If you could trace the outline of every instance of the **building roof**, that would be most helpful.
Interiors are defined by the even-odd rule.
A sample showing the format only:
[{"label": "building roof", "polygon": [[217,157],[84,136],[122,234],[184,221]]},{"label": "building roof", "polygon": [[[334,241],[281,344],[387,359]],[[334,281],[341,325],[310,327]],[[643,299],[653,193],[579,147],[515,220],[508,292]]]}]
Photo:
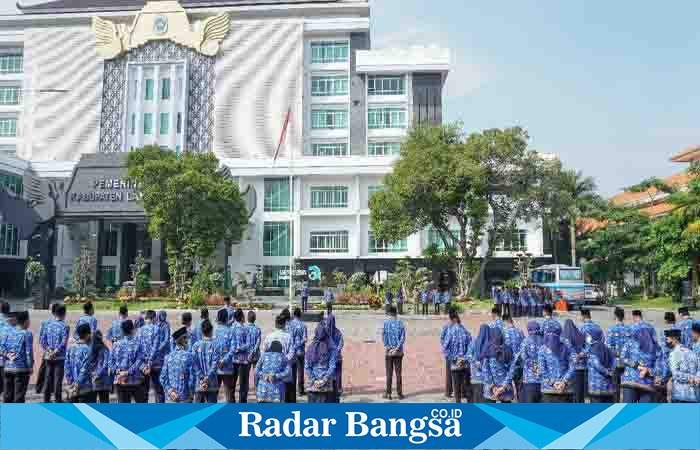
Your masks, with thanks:
[{"label": "building roof", "polygon": [[[653,197],[655,197],[658,193],[657,189],[653,188],[642,192],[631,192],[625,191],[617,194],[610,199],[612,203],[618,206],[631,206],[638,203],[642,204],[651,202]],[[662,179],[663,182],[670,186],[681,186],[686,184],[689,180],[689,175],[684,171]]]},{"label": "building roof", "polygon": [[361,73],[384,72],[441,72],[445,73],[449,71],[450,63],[450,53],[448,49],[440,48],[436,46],[412,46],[405,48],[392,48],[376,50],[359,50],[356,52],[357,60],[357,72]]},{"label": "building roof", "polygon": [[[118,11],[133,10],[141,10],[148,0],[55,0],[32,4],[24,0],[19,0],[16,7],[24,13],[50,13],[73,12]],[[181,5],[186,8],[230,6],[268,5],[287,4],[328,3],[355,1],[365,2],[367,0],[179,0]]]},{"label": "building roof", "polygon": [[691,162],[700,160],[700,146],[693,146],[685,149],[673,156],[672,155],[671,161],[676,162]]}]

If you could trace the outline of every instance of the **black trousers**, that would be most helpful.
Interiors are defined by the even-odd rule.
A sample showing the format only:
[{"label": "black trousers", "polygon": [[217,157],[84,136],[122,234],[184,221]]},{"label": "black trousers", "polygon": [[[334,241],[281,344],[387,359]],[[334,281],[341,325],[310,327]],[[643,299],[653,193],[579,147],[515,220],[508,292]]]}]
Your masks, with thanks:
[{"label": "black trousers", "polygon": [[233,366],[234,367],[232,379],[233,395],[232,399],[234,403],[236,402],[235,397],[235,387],[239,379],[240,380],[239,393],[239,403],[247,403],[247,400],[249,388],[249,376],[250,372],[248,364],[244,364],[234,363]]},{"label": "black trousers", "polygon": [[156,403],[165,403],[165,394],[164,389],[160,381],[161,368],[152,368],[149,375],[145,376],[145,382],[144,386],[145,388],[146,402],[148,402],[148,395],[149,395],[151,386],[153,387],[155,400]]},{"label": "black trousers", "polygon": [[453,377],[451,371],[451,365],[448,359],[445,360],[446,373],[445,380],[446,380],[445,385],[445,393],[446,397],[451,397],[453,394]]},{"label": "black trousers", "polygon": [[19,372],[5,371],[4,376],[4,403],[25,403],[26,399],[26,393],[28,388],[30,377],[30,372]]},{"label": "black trousers", "polygon": [[483,403],[483,384],[479,383],[472,383],[471,385],[472,397],[471,402],[474,403]]},{"label": "black trousers", "polygon": [[585,403],[586,381],[586,369],[575,369],[575,387],[574,385],[575,392],[575,403]]},{"label": "black trousers", "polygon": [[545,393],[542,396],[542,403],[572,403],[574,398],[573,394],[565,393],[561,394]]},{"label": "black trousers", "polygon": [[434,306],[434,312],[435,314],[439,314],[440,312],[440,305],[439,303],[435,303]]},{"label": "black trousers", "polygon": [[147,403],[147,392],[145,389],[145,385],[141,384],[142,385],[117,385],[117,393],[118,403],[131,403],[133,399],[135,403]]},{"label": "black trousers", "polygon": [[304,371],[305,353],[296,354],[295,358],[296,362],[295,366],[296,370],[296,377],[297,387],[299,395],[305,395],[305,388],[304,381],[305,383],[304,375]]},{"label": "black trousers", "polygon": [[340,398],[343,392],[342,375],[343,361],[342,357],[337,359],[336,366],[334,386],[334,390],[335,398],[334,403],[340,403]]},{"label": "black trousers", "polygon": [[308,403],[332,403],[336,395],[334,392],[310,392],[307,393],[308,397]]},{"label": "black trousers", "polygon": [[102,390],[100,391],[96,391],[97,397],[97,401],[100,403],[110,403],[110,391]]},{"label": "black trousers", "polygon": [[301,299],[302,306],[302,310],[303,312],[307,311],[308,307],[308,297],[306,297],[302,296]]},{"label": "black trousers", "polygon": [[633,387],[625,386],[623,388],[623,403],[654,403],[655,399],[655,393],[652,391],[637,388]]},{"label": "black trousers", "polygon": [[502,304],[501,307],[501,316],[505,315],[506,314],[511,315],[511,305],[509,304]]},{"label": "black trousers", "polygon": [[233,383],[233,374],[218,374],[219,385],[223,386],[225,399],[226,403],[235,403],[235,396],[234,392],[235,386]]},{"label": "black trousers", "polygon": [[400,315],[404,314],[403,313],[403,303],[397,303],[397,313]]},{"label": "black trousers", "polygon": [[618,367],[614,369],[613,376],[613,382],[615,389],[615,393],[614,400],[615,398],[615,403],[619,403],[621,400],[621,394],[622,390],[621,381],[621,377],[624,371],[624,368]]},{"label": "black trousers", "polygon": [[428,315],[429,310],[428,305],[427,303],[422,303],[422,314],[424,315]]},{"label": "black trousers", "polygon": [[385,358],[386,384],[386,394],[391,396],[392,390],[393,378],[394,372],[396,376],[396,390],[398,395],[402,397],[402,365],[403,355],[399,356],[391,356],[387,355]]},{"label": "black trousers", "polygon": [[218,403],[218,391],[208,391],[206,392],[196,392],[194,398],[194,403]]},{"label": "black trousers", "polygon": [[65,362],[62,360],[46,360],[46,375],[43,396],[44,403],[51,403],[51,396],[53,393],[56,403],[62,403],[62,387],[64,375],[64,366]]},{"label": "black trousers", "polygon": [[73,403],[96,403],[97,401],[97,392],[93,391],[88,392],[82,393],[71,399],[72,404]]},{"label": "black trousers", "polygon": [[593,395],[589,396],[590,402],[591,403],[615,403],[614,400],[614,394],[610,394],[612,395]]},{"label": "black trousers", "polygon": [[526,383],[522,385],[522,389],[519,397],[519,401],[523,403],[540,403],[542,395],[541,392],[541,384],[537,383]]},{"label": "black trousers", "polygon": [[284,398],[286,403],[296,403],[296,362],[293,362],[290,367],[292,376],[292,380],[289,382],[285,382],[285,394]]},{"label": "black trousers", "polygon": [[455,403],[462,403],[462,399],[468,400],[470,394],[467,381],[468,377],[467,378],[468,373],[467,369],[463,369],[459,370],[451,370],[451,377],[453,381]]}]

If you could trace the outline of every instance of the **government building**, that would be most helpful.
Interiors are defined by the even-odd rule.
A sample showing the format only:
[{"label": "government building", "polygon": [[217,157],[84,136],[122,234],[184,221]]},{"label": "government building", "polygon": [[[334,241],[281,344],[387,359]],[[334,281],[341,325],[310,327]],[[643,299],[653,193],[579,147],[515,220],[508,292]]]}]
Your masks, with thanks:
[{"label": "government building", "polygon": [[[370,35],[370,2],[363,0],[22,0],[0,4],[0,180],[6,189],[0,195],[0,297],[22,291],[24,265],[29,256],[39,255],[50,270],[51,286],[70,289],[73,262],[85,249],[91,255],[97,287],[115,287],[130,279],[129,267],[140,252],[148,261],[152,282],[168,280],[163,245],[148,235],[146,216],[139,205],[137,191],[125,178],[125,152],[146,145],[158,145],[175,151],[213,151],[238,182],[248,204],[251,222],[241,242],[217,254],[217,264],[231,273],[263,273],[265,287],[282,287],[287,283],[284,274],[292,255],[302,269],[376,272],[390,269],[397,258],[418,258],[438,237],[430,229],[395,243],[374,239],[370,228],[368,202],[399,154],[402,139],[413,122],[442,123],[443,91],[450,69],[449,51],[432,47],[372,49]],[[552,251],[539,224],[524,224],[511,242],[503,242],[495,256],[492,274],[511,271],[514,252],[526,251],[545,261]],[[19,219],[22,201],[30,207]]]}]

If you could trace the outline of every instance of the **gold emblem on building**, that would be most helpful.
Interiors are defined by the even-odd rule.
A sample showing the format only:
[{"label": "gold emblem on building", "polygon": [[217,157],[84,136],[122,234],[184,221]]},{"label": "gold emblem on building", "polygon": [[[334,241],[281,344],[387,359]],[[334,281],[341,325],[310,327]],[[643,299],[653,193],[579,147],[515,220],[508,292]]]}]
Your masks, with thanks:
[{"label": "gold emblem on building", "polygon": [[98,17],[93,17],[92,28],[96,38],[98,52],[104,59],[111,59],[119,56],[128,51],[144,45],[148,42],[158,40],[169,40],[197,51],[208,56],[213,56],[217,54],[221,43],[228,33],[230,28],[230,18],[228,13],[222,13],[203,20],[196,31],[193,30],[185,10],[176,0],[151,0],[145,6],[135,17],[131,25],[120,24]]}]

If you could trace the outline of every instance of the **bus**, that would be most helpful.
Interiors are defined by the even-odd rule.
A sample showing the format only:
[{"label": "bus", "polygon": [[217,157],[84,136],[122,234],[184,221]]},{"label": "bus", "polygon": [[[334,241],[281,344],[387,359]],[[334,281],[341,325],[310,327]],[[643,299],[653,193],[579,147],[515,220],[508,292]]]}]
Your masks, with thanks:
[{"label": "bus", "polygon": [[571,307],[576,307],[585,304],[585,286],[582,268],[564,265],[546,265],[533,269],[531,276],[531,280],[534,285],[542,288],[551,290],[555,302],[563,298]]}]

